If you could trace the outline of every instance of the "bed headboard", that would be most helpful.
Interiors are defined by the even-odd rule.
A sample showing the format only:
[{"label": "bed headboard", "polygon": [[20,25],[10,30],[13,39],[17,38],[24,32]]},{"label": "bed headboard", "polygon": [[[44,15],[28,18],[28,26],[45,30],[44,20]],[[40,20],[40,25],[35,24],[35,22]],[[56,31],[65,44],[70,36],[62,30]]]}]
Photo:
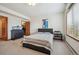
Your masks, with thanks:
[{"label": "bed headboard", "polygon": [[53,34],[53,29],[51,28],[46,29],[40,28],[39,27],[38,32],[49,32]]}]

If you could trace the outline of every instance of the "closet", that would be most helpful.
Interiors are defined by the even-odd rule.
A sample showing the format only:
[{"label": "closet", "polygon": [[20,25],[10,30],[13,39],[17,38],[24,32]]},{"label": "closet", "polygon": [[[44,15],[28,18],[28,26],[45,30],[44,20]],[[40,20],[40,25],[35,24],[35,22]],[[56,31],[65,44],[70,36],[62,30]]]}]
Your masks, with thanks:
[{"label": "closet", "polygon": [[25,34],[26,36],[30,35],[30,21],[26,21],[25,24]]},{"label": "closet", "polygon": [[8,40],[7,28],[9,27],[7,27],[8,23],[8,17],[2,16],[0,16],[0,40]]}]

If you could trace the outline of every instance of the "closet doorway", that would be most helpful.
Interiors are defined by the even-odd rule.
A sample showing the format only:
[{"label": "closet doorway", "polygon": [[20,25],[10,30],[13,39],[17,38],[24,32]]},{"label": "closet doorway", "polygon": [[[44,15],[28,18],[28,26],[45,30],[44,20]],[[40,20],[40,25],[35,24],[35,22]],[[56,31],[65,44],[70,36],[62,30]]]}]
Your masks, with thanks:
[{"label": "closet doorway", "polygon": [[8,29],[7,31],[8,27],[7,24],[8,26],[8,17],[2,16],[0,16],[0,40],[8,40]]},{"label": "closet doorway", "polygon": [[30,34],[30,21],[29,20],[27,21],[23,21],[22,19],[21,24],[22,22],[22,26],[24,33],[24,35],[29,36]]}]

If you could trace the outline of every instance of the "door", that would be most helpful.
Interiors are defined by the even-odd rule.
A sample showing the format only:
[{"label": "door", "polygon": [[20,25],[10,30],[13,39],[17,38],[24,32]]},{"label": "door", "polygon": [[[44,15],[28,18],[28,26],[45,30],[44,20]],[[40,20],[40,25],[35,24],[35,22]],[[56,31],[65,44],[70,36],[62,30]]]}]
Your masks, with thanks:
[{"label": "door", "polygon": [[29,34],[30,36],[30,22],[28,20],[25,24],[25,28],[26,26],[25,31],[26,33],[24,34],[28,36]]},{"label": "door", "polygon": [[2,23],[2,40],[8,40],[7,28],[9,27],[7,27],[8,21],[8,17],[2,16],[0,16],[0,19]]},{"label": "door", "polygon": [[2,39],[2,21],[0,16],[0,39]]}]

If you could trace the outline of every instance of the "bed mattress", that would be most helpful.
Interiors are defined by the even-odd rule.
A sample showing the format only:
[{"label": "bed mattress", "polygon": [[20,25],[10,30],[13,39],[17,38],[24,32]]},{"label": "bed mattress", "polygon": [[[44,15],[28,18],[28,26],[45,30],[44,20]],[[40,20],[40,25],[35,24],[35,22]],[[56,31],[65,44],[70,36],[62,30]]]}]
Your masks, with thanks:
[{"label": "bed mattress", "polygon": [[45,32],[39,32],[34,34],[33,34],[29,36],[24,36],[25,39],[23,40],[23,44],[26,44],[32,46],[33,45],[38,47],[42,47],[44,49],[49,50],[52,54],[53,48],[53,35],[51,33]]}]

